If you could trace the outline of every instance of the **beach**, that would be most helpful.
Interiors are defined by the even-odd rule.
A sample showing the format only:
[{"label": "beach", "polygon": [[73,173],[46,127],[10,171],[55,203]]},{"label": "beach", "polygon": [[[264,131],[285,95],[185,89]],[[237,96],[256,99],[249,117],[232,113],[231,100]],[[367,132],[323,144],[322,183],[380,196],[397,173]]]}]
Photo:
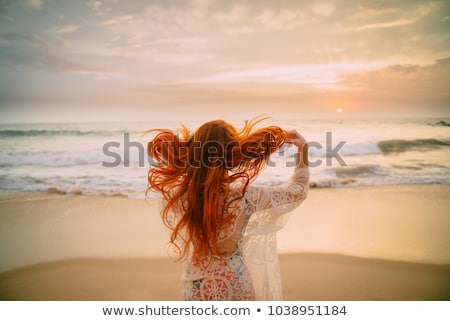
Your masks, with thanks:
[{"label": "beach", "polygon": [[[450,300],[450,236],[447,232],[450,221],[448,214],[450,185],[407,185],[402,186],[353,187],[326,189],[312,189],[307,200],[289,216],[288,225],[278,233],[284,300]],[[181,268],[166,246],[168,234],[158,215],[158,201],[105,196],[65,195],[55,191],[44,193],[11,193],[3,195],[0,201],[0,300],[180,300]]]}]

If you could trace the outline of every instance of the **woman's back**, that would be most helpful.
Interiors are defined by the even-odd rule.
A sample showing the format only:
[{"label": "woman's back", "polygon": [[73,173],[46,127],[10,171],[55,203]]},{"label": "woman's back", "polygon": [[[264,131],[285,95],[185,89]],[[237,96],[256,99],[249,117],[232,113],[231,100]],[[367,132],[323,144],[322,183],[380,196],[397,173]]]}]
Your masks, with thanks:
[{"label": "woman's back", "polygon": [[[207,257],[202,261],[196,263],[191,256],[185,262],[183,278],[184,284],[184,300],[281,300],[281,280],[279,275],[275,233],[284,226],[286,219],[285,214],[301,204],[307,195],[308,188],[309,170],[302,168],[297,168],[292,177],[286,184],[272,187],[250,185],[247,189],[244,197],[231,203],[226,214],[233,217],[230,225],[218,231],[218,244],[222,253],[218,255],[213,255],[212,260]],[[233,199],[242,193],[242,187],[238,185],[232,188],[229,198]]]},{"label": "woman's back", "polygon": [[[249,216],[246,210],[245,201],[241,199],[234,202],[228,207],[225,215],[232,217],[229,225],[218,229],[217,234],[217,243],[221,253],[215,253],[211,256],[207,256],[200,260],[194,260],[193,256],[189,256],[184,263],[184,272],[182,278],[184,282],[183,294],[184,300],[254,300],[255,296],[253,290],[252,282],[245,263],[241,246]],[[232,192],[230,197],[234,197]]]}]

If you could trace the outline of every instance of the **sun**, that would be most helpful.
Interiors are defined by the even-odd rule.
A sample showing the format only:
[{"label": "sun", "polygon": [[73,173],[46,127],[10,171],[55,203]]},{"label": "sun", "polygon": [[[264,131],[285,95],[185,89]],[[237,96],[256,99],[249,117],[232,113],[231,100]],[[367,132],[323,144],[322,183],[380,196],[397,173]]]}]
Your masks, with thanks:
[{"label": "sun", "polygon": [[337,113],[342,113],[344,111],[342,107],[339,107],[336,109]]}]

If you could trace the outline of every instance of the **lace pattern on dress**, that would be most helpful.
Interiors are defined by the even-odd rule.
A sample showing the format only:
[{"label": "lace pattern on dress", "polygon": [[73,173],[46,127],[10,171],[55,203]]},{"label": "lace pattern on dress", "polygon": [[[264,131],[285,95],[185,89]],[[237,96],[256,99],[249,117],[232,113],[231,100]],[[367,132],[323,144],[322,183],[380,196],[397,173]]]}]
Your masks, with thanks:
[{"label": "lace pattern on dress", "polygon": [[[235,215],[233,222],[226,230],[220,232],[219,238],[225,249],[235,248],[228,257],[213,256],[212,262],[196,264],[189,258],[184,261],[183,276],[183,296],[185,300],[282,300],[282,290],[276,239],[276,232],[284,226],[287,220],[287,215],[282,215],[297,207],[306,198],[308,190],[309,172],[308,168],[297,168],[292,177],[286,184],[278,186],[259,186],[249,185],[243,198],[228,208],[228,215]],[[242,191],[238,186],[234,186],[230,198],[234,196]]]},{"label": "lace pattern on dress", "polygon": [[[254,294],[251,280],[242,255],[239,249],[226,259],[220,258],[216,258],[209,267],[203,267],[202,275],[205,276],[191,280],[185,280],[184,285],[184,299],[189,300],[212,300],[216,301],[229,300],[254,300]],[[200,268],[192,264],[187,266],[186,276],[192,277],[198,274],[197,271],[191,271]]]}]

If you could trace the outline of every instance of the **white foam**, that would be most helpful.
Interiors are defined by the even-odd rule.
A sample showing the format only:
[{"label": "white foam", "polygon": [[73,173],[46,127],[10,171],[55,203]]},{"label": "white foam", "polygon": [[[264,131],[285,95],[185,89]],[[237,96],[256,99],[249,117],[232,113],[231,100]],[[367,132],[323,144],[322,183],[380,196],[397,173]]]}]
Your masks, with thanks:
[{"label": "white foam", "polygon": [[[124,195],[130,197],[144,197],[147,186],[147,173],[150,165],[147,156],[139,153],[145,150],[145,141],[140,139],[140,134],[144,129],[169,127],[175,129],[174,124],[156,124],[149,125],[132,123],[116,125],[103,124],[25,125],[0,125],[0,129],[17,130],[53,130],[52,135],[3,137],[0,141],[0,189],[14,191],[46,191],[50,189],[64,193],[81,193],[91,195]],[[431,137],[445,141],[448,136],[448,128],[424,125],[421,121],[353,121],[347,124],[328,121],[307,122],[289,120],[289,124],[299,129],[311,144],[310,152],[311,176],[312,185],[319,187],[361,186],[407,184],[450,184],[450,148],[444,147],[428,151],[407,151],[400,154],[394,153],[384,155],[377,145],[379,141],[396,139],[407,140]],[[271,161],[255,182],[256,184],[277,185],[288,179],[293,171],[295,148],[290,145],[271,156]],[[115,142],[108,150],[121,159],[116,167],[105,167],[116,159],[110,155],[104,153],[105,144]],[[125,150],[125,132],[132,132],[129,140],[143,144],[140,148],[132,146]],[[129,167],[125,166],[125,156],[129,151]],[[334,149],[338,157],[327,154]],[[341,142],[345,142],[340,149],[335,148]],[[328,138],[331,147],[326,148]],[[90,134],[84,135],[83,130]]]}]

